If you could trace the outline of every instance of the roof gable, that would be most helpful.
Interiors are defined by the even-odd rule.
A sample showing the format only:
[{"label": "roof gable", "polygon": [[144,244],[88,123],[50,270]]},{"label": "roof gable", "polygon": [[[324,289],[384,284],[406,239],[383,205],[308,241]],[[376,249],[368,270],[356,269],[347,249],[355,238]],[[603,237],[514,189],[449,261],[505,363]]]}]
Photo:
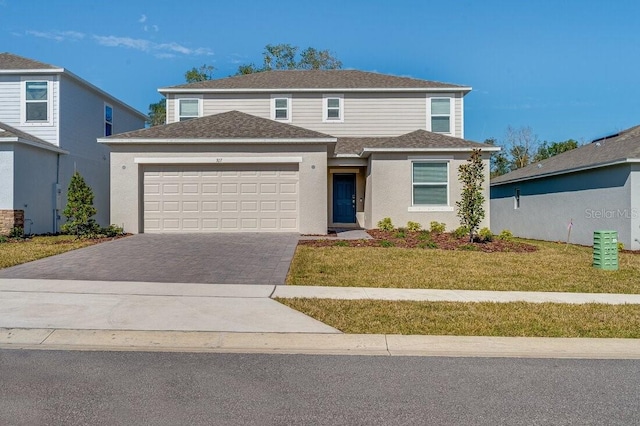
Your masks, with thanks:
[{"label": "roof gable", "polygon": [[15,128],[4,123],[0,122],[0,142],[16,142],[23,143],[56,152],[66,154],[67,152],[56,145],[23,131]]},{"label": "roof gable", "polygon": [[233,139],[325,139],[330,138],[336,140],[332,136],[300,127],[278,122],[236,111],[230,111],[223,113],[197,118],[114,135],[101,140],[108,143],[112,140],[118,140],[122,141],[138,139],[154,139],[175,140],[186,139],[190,140]]},{"label": "roof gable", "polygon": [[250,74],[210,80],[161,88],[160,92],[168,91],[187,90],[284,90],[290,89],[333,90],[382,89],[448,89],[469,91],[469,87],[433,81],[355,70],[280,70],[261,72]]},{"label": "roof gable", "polygon": [[630,159],[640,159],[640,126],[636,126],[610,137],[602,138],[590,143],[516,170],[491,180],[492,185],[539,178],[546,176],[599,167],[626,161]]},{"label": "roof gable", "polygon": [[61,70],[61,68],[38,61],[23,57],[8,52],[0,53],[0,70]]}]

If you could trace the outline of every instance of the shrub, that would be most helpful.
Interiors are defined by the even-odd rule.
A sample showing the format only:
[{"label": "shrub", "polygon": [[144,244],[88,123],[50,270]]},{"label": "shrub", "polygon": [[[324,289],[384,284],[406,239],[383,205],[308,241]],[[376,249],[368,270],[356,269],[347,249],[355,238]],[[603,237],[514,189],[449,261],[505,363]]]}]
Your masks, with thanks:
[{"label": "shrub", "polygon": [[488,242],[492,241],[494,236],[490,229],[486,227],[479,229],[478,235],[482,241]]},{"label": "shrub", "polygon": [[386,217],[377,223],[378,230],[379,229],[385,231],[392,231],[394,228],[390,217]]},{"label": "shrub", "polygon": [[339,241],[334,242],[334,246],[341,247],[345,247],[349,246],[349,244],[348,242],[343,240],[339,240]]},{"label": "shrub", "polygon": [[398,229],[395,235],[395,238],[397,238],[401,239],[406,238],[406,228],[398,228]]},{"label": "shrub", "polygon": [[430,241],[432,238],[431,234],[429,231],[423,230],[418,235],[418,240],[425,241]]},{"label": "shrub", "polygon": [[8,235],[9,238],[18,239],[23,239],[25,235],[24,232],[24,228],[20,227],[13,227],[10,231]]},{"label": "shrub", "polygon": [[624,244],[622,242],[618,242],[617,245],[618,252],[620,252],[624,250]]},{"label": "shrub", "polygon": [[437,222],[438,221],[433,221],[431,222],[430,223],[430,232],[440,234],[440,233],[444,233],[446,229],[446,227],[445,223]]},{"label": "shrub", "polygon": [[101,228],[100,232],[99,233],[107,237],[114,237],[122,235],[124,235],[124,231],[123,228],[113,224],[112,224],[105,228]]},{"label": "shrub", "polygon": [[76,171],[72,177],[69,185],[67,198],[68,202],[63,212],[68,221],[60,227],[64,233],[75,235],[79,237],[94,236],[99,230],[99,226],[92,217],[98,212],[93,205],[94,195],[92,190],[86,183],[80,174]]},{"label": "shrub", "polygon": [[477,251],[479,250],[478,247],[472,244],[465,244],[458,246],[458,250],[465,251]]},{"label": "shrub", "polygon": [[390,247],[394,247],[395,246],[393,242],[387,240],[383,240],[380,242],[380,246],[386,248]]},{"label": "shrub", "polygon": [[502,230],[497,236],[498,239],[506,241],[509,241],[513,239],[513,235],[511,231],[507,230]]},{"label": "shrub", "polygon": [[453,236],[458,239],[460,239],[468,236],[469,234],[469,228],[466,226],[460,226],[454,231],[453,232]]},{"label": "shrub", "polygon": [[0,243],[4,243],[8,242],[9,238],[3,235],[0,235]]},{"label": "shrub", "polygon": [[422,226],[420,223],[411,221],[408,221],[407,225],[406,227],[408,231],[413,232],[417,232],[422,230]]}]

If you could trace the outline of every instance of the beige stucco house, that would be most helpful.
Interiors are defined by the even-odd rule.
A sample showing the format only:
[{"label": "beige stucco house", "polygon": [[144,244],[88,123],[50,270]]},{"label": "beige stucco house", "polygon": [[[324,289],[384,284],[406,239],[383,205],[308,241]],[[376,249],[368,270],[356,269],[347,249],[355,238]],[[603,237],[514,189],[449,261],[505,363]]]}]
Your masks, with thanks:
[{"label": "beige stucco house", "polygon": [[268,231],[325,234],[328,227],[352,227],[373,228],[383,217],[390,217],[396,225],[403,226],[410,220],[428,226],[431,221],[445,222],[449,229],[459,226],[454,206],[461,193],[456,171],[473,149],[482,148],[487,164],[490,151],[498,149],[464,139],[463,98],[472,89],[464,86],[351,70],[296,70],[263,72],[158,89],[167,97],[167,124],[99,139],[111,148],[111,218],[129,232],[205,232]]}]

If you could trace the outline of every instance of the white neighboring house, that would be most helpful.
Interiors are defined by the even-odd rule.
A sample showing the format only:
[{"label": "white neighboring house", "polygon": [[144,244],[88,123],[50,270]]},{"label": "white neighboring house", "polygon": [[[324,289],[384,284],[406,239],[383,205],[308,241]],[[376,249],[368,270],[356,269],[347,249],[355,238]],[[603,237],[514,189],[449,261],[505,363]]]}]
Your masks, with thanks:
[{"label": "white neighboring house", "polygon": [[37,234],[59,231],[70,178],[76,169],[81,174],[95,194],[94,204],[98,211],[96,219],[103,227],[109,224],[109,148],[99,143],[95,139],[117,133],[143,128],[145,124],[145,115],[63,68],[7,53],[0,53],[0,233],[5,233],[24,218],[24,232]]},{"label": "white neighboring house", "polygon": [[449,230],[459,227],[454,205],[460,198],[459,165],[465,163],[474,149],[482,149],[486,172],[485,194],[487,215],[482,226],[489,226],[488,153],[500,149],[464,139],[463,97],[472,89],[466,86],[352,70],[293,70],[263,72],[158,89],[167,96],[167,124],[98,139],[111,147],[112,220],[130,232],[295,232],[306,234],[326,234],[328,227],[374,228],[381,219],[389,216],[396,226],[405,226],[409,220],[428,228],[431,221],[444,222]]}]

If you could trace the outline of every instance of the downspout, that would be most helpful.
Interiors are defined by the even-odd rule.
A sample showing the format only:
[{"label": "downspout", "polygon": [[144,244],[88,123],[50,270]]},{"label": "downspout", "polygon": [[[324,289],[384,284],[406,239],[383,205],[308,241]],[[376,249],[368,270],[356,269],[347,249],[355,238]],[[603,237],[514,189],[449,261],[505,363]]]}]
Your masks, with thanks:
[{"label": "downspout", "polygon": [[58,222],[59,218],[58,211],[58,205],[59,193],[60,187],[59,189],[60,175],[60,153],[57,153],[56,170],[56,180],[54,188],[54,198],[53,221],[53,232],[55,235],[58,231]]}]

